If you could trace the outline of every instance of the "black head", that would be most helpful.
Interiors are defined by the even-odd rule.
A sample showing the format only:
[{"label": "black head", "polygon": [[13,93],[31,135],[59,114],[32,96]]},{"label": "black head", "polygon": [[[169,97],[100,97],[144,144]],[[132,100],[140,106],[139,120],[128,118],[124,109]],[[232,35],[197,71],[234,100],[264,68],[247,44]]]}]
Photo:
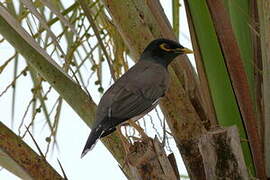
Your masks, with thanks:
[{"label": "black head", "polygon": [[165,39],[157,39],[150,42],[150,43],[145,49],[143,53],[142,52],[141,60],[146,60],[155,61],[165,66],[168,66],[173,59],[179,55],[184,54],[193,53],[192,51],[184,47],[177,42],[171,40]]}]

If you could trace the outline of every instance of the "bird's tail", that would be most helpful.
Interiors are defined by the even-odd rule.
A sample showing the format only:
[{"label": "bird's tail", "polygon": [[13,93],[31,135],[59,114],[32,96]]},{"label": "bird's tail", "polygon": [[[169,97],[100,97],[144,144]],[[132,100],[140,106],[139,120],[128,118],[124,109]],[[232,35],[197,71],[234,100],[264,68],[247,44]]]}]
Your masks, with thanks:
[{"label": "bird's tail", "polygon": [[96,127],[98,128],[93,128],[88,138],[85,146],[81,155],[81,158],[86,155],[88,151],[92,150],[95,145],[97,141],[100,137],[101,136],[103,131],[101,127]]}]

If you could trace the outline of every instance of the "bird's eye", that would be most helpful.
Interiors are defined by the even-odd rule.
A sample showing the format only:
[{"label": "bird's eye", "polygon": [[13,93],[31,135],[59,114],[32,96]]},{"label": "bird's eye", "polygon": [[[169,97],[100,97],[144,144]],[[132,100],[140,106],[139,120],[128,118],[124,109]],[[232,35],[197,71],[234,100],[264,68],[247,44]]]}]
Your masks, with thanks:
[{"label": "bird's eye", "polygon": [[165,51],[170,52],[174,50],[170,48],[168,44],[164,43],[162,43],[161,45],[160,43],[160,48]]}]

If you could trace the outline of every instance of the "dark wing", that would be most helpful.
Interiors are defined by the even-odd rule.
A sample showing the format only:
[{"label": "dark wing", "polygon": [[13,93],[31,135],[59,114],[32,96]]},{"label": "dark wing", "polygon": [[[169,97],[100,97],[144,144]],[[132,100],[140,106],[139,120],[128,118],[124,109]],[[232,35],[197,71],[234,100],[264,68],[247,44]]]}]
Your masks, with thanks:
[{"label": "dark wing", "polygon": [[154,102],[164,94],[167,88],[168,84],[168,79],[167,70],[163,67],[159,65],[148,62],[138,63],[123,76],[105,93],[100,102],[98,106],[96,118],[98,124],[105,119],[113,119],[113,126],[119,124],[124,121],[139,115],[144,112],[151,107]]},{"label": "dark wing", "polygon": [[[114,101],[111,106],[111,117],[116,118],[114,119],[119,119],[119,121],[126,120],[139,115],[145,111],[160,97],[159,93],[157,93],[155,97],[153,94],[151,98],[144,96],[142,92],[138,91],[139,92],[135,92],[124,87],[123,87],[121,91],[116,95],[120,95]],[[153,89],[156,87],[152,87],[144,91],[153,91],[150,89],[154,88]]]}]

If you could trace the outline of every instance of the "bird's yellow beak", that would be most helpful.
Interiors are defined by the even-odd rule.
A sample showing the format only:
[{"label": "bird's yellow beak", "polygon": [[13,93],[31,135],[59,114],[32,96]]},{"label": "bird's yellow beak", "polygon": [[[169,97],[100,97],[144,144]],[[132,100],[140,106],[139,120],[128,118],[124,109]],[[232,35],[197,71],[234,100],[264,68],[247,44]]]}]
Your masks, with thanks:
[{"label": "bird's yellow beak", "polygon": [[189,54],[193,53],[193,51],[187,48],[177,48],[176,47],[175,52],[182,54]]},{"label": "bird's yellow beak", "polygon": [[193,51],[187,48],[184,48],[180,49],[181,52],[185,54],[189,54],[194,53]]}]

